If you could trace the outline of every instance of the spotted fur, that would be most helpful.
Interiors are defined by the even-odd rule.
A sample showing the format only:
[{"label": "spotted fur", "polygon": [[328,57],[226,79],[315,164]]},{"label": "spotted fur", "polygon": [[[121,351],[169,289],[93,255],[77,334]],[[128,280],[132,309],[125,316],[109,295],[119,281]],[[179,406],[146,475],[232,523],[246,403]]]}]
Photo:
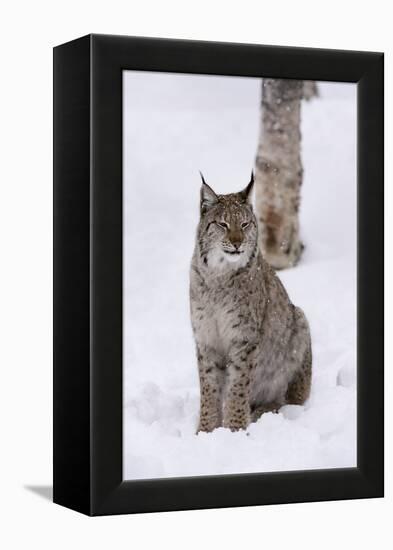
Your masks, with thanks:
[{"label": "spotted fur", "polygon": [[279,278],[262,256],[258,247],[258,228],[250,199],[254,177],[242,192],[218,196],[206,183],[202,177],[200,216],[190,274],[190,292],[191,318],[197,353],[201,395],[199,431],[210,431],[221,426],[234,430],[244,429],[264,412],[277,409],[286,403],[303,403],[309,395],[311,380],[311,341],[308,323],[302,310],[292,304]]}]

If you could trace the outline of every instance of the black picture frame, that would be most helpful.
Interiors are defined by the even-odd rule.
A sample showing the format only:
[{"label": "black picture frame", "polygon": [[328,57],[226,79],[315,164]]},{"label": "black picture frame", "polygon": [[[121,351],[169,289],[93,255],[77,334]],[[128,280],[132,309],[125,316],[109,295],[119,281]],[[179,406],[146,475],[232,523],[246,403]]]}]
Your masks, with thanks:
[{"label": "black picture frame", "polygon": [[[384,471],[383,354],[383,54],[377,53],[97,35],[89,35],[54,48],[54,502],[89,515],[97,515],[378,497],[383,496]],[[306,79],[357,83],[358,97],[358,386],[357,468],[126,481],[122,479],[122,73],[125,68],[130,70]]]}]

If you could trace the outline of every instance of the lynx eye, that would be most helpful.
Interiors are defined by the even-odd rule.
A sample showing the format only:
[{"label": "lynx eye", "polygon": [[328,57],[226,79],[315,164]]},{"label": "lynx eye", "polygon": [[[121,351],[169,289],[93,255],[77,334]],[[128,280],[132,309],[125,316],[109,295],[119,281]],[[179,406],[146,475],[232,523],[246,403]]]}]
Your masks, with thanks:
[{"label": "lynx eye", "polygon": [[216,222],[217,225],[222,228],[227,229],[229,228],[229,225],[225,222],[221,221],[223,222]]},{"label": "lynx eye", "polygon": [[244,222],[241,224],[241,228],[243,229],[247,228],[250,224],[249,222]]}]

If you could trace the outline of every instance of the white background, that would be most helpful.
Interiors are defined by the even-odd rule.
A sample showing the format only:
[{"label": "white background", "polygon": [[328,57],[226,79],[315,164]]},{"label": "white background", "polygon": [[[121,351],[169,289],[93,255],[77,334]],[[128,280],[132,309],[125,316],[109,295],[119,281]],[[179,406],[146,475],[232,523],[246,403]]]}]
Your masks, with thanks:
[{"label": "white background", "polygon": [[[51,481],[51,338],[52,190],[51,144],[52,140],[52,46],[90,32],[185,38],[285,45],[386,51],[387,97],[392,93],[391,59],[393,48],[388,2],[332,1],[328,3],[301,1],[265,2],[261,1],[191,2],[178,1],[110,2],[90,1],[46,2],[38,1],[6,3],[2,8],[1,27],[1,85],[0,89],[1,181],[0,219],[1,227],[1,376],[0,393],[1,445],[0,464],[1,516],[0,543],[3,548],[101,548],[126,546],[136,548],[185,548],[244,547],[305,548],[388,547],[392,540],[392,475],[388,466],[385,499],[161,514],[90,519],[54,505],[25,486],[48,486]],[[387,465],[392,463],[391,413],[392,378],[389,372],[392,345],[387,341],[386,407]],[[391,237],[392,194],[387,188],[387,243]],[[387,152],[392,148],[391,107],[387,105]],[[387,280],[392,277],[391,264],[392,258],[387,246]],[[389,288],[387,326],[391,330],[391,293]],[[387,161],[386,182],[392,179],[391,163]]]}]

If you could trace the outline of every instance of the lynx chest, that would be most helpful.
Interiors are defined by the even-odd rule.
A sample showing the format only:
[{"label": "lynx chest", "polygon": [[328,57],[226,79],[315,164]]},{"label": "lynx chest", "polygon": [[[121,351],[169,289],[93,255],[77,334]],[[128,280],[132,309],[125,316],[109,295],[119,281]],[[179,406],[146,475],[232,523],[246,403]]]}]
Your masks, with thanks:
[{"label": "lynx chest", "polygon": [[195,336],[198,343],[213,348],[224,356],[233,344],[234,340],[242,338],[242,336],[248,329],[249,324],[253,317],[252,313],[247,302],[247,297],[241,289],[234,287],[227,285],[197,286],[197,292],[192,292],[191,297],[191,303],[192,323]]}]

